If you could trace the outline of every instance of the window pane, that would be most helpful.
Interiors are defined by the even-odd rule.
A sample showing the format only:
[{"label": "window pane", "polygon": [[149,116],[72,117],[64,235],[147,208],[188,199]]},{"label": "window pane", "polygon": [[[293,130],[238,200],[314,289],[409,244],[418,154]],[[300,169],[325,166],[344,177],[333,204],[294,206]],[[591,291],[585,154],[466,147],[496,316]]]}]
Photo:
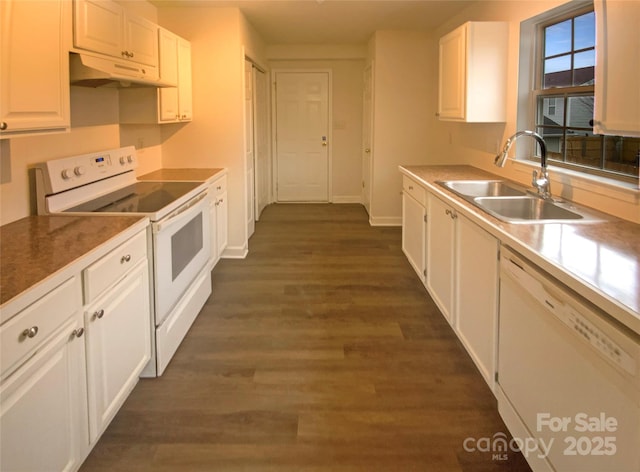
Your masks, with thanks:
[{"label": "window pane", "polygon": [[563,86],[572,86],[571,59],[570,55],[568,55],[550,59],[544,60],[544,88],[558,87]]},{"label": "window pane", "polygon": [[567,129],[566,142],[566,161],[580,165],[597,168],[600,168],[602,149],[602,137],[593,135],[591,131]]},{"label": "window pane", "polygon": [[567,20],[545,28],[545,57],[552,56],[558,54],[566,53],[571,51],[571,34],[572,36],[571,20]]},{"label": "window pane", "polygon": [[538,106],[539,114],[538,112],[537,125],[554,125],[563,126],[564,122],[564,101],[563,97],[547,97],[543,98],[539,98]]},{"label": "window pane", "polygon": [[637,176],[639,173],[640,149],[640,138],[604,136],[605,156],[604,168],[608,170]]},{"label": "window pane", "polygon": [[574,26],[575,30],[574,45],[574,49],[577,50],[591,47],[595,47],[595,16],[594,11],[577,17],[576,16]]},{"label": "window pane", "polygon": [[537,131],[544,139],[547,150],[547,157],[550,159],[563,160],[563,139],[564,137],[562,128],[546,127],[538,127]]},{"label": "window pane", "polygon": [[594,84],[595,50],[588,50],[574,55],[574,81],[573,85],[590,85]]},{"label": "window pane", "polygon": [[593,118],[594,100],[594,96],[577,96],[573,97],[569,97],[567,101],[567,126],[575,128],[592,128],[590,122]]}]

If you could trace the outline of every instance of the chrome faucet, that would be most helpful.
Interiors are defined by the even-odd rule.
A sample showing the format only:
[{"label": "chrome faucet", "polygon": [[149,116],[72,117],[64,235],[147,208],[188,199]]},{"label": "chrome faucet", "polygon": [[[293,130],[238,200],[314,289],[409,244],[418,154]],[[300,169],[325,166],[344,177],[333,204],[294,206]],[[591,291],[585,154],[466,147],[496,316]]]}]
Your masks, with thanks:
[{"label": "chrome faucet", "polygon": [[539,196],[545,199],[552,199],[550,188],[550,181],[546,164],[546,145],[543,138],[539,134],[529,130],[523,130],[517,132],[507,140],[501,153],[497,155],[494,161],[494,164],[499,167],[504,167],[508,156],[508,151],[517,138],[521,136],[529,136],[535,139],[540,144],[541,158],[541,167],[539,175],[538,171],[534,170],[532,176],[532,186],[536,189]]}]

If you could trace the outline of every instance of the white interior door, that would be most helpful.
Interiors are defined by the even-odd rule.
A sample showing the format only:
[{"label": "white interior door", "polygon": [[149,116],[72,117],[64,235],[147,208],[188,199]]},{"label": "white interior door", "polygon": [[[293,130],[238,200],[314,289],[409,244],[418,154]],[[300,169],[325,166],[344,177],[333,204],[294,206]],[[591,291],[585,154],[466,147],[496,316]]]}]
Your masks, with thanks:
[{"label": "white interior door", "polygon": [[255,196],[254,191],[255,187],[254,164],[254,116],[253,112],[254,108],[253,97],[254,97],[253,86],[253,64],[249,61],[245,59],[245,148],[246,170],[246,188],[247,196],[246,203],[247,209],[246,213],[247,217],[247,238],[251,237],[255,229],[255,215],[254,211],[255,205]]},{"label": "white interior door", "polygon": [[368,214],[370,215],[371,189],[371,185],[372,153],[373,155],[372,144],[373,114],[373,76],[372,71],[373,63],[365,68],[363,76],[364,81],[363,96],[363,119],[362,176],[362,202]]},{"label": "white interior door", "polygon": [[328,102],[329,72],[276,72],[276,149],[277,171],[276,187],[278,201],[310,201],[314,202],[329,201],[328,119],[329,100]]},{"label": "white interior door", "polygon": [[253,103],[254,109],[253,113],[254,119],[254,147],[255,215],[255,219],[259,220],[260,215],[264,208],[269,204],[270,196],[270,179],[269,119],[268,86],[267,74],[254,66],[253,69],[253,90],[254,98]]}]

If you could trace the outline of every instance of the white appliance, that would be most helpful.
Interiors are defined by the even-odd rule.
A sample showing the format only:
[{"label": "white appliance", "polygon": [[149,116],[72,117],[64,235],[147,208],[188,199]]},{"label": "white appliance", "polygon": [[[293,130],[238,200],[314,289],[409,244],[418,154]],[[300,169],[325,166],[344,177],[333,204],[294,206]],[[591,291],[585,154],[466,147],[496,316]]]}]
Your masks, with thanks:
[{"label": "white appliance", "polygon": [[524,258],[505,247],[501,252],[499,353],[497,394],[499,411],[514,438],[514,444],[523,444],[523,453],[534,471],[629,472],[640,471],[640,336],[614,321],[578,295],[533,267]]},{"label": "white appliance", "polygon": [[142,375],[160,377],[211,292],[211,278],[208,264],[210,257],[210,198],[205,184],[196,182],[149,182],[137,181],[135,175],[137,160],[135,148],[131,146],[123,148],[46,161],[36,167],[36,183],[38,214],[57,214],[118,215],[124,213],[145,215],[151,222],[150,257],[152,261],[153,315],[150,321],[152,332],[152,357]]}]

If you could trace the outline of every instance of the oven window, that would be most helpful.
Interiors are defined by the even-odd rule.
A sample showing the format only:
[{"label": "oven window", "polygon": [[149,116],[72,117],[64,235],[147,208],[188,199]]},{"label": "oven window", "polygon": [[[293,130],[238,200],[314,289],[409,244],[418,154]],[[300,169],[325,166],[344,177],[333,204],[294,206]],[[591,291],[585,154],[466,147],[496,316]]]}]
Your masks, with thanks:
[{"label": "oven window", "polygon": [[171,237],[172,280],[176,279],[184,269],[196,256],[203,247],[203,215],[201,211],[200,213],[186,224]]}]

